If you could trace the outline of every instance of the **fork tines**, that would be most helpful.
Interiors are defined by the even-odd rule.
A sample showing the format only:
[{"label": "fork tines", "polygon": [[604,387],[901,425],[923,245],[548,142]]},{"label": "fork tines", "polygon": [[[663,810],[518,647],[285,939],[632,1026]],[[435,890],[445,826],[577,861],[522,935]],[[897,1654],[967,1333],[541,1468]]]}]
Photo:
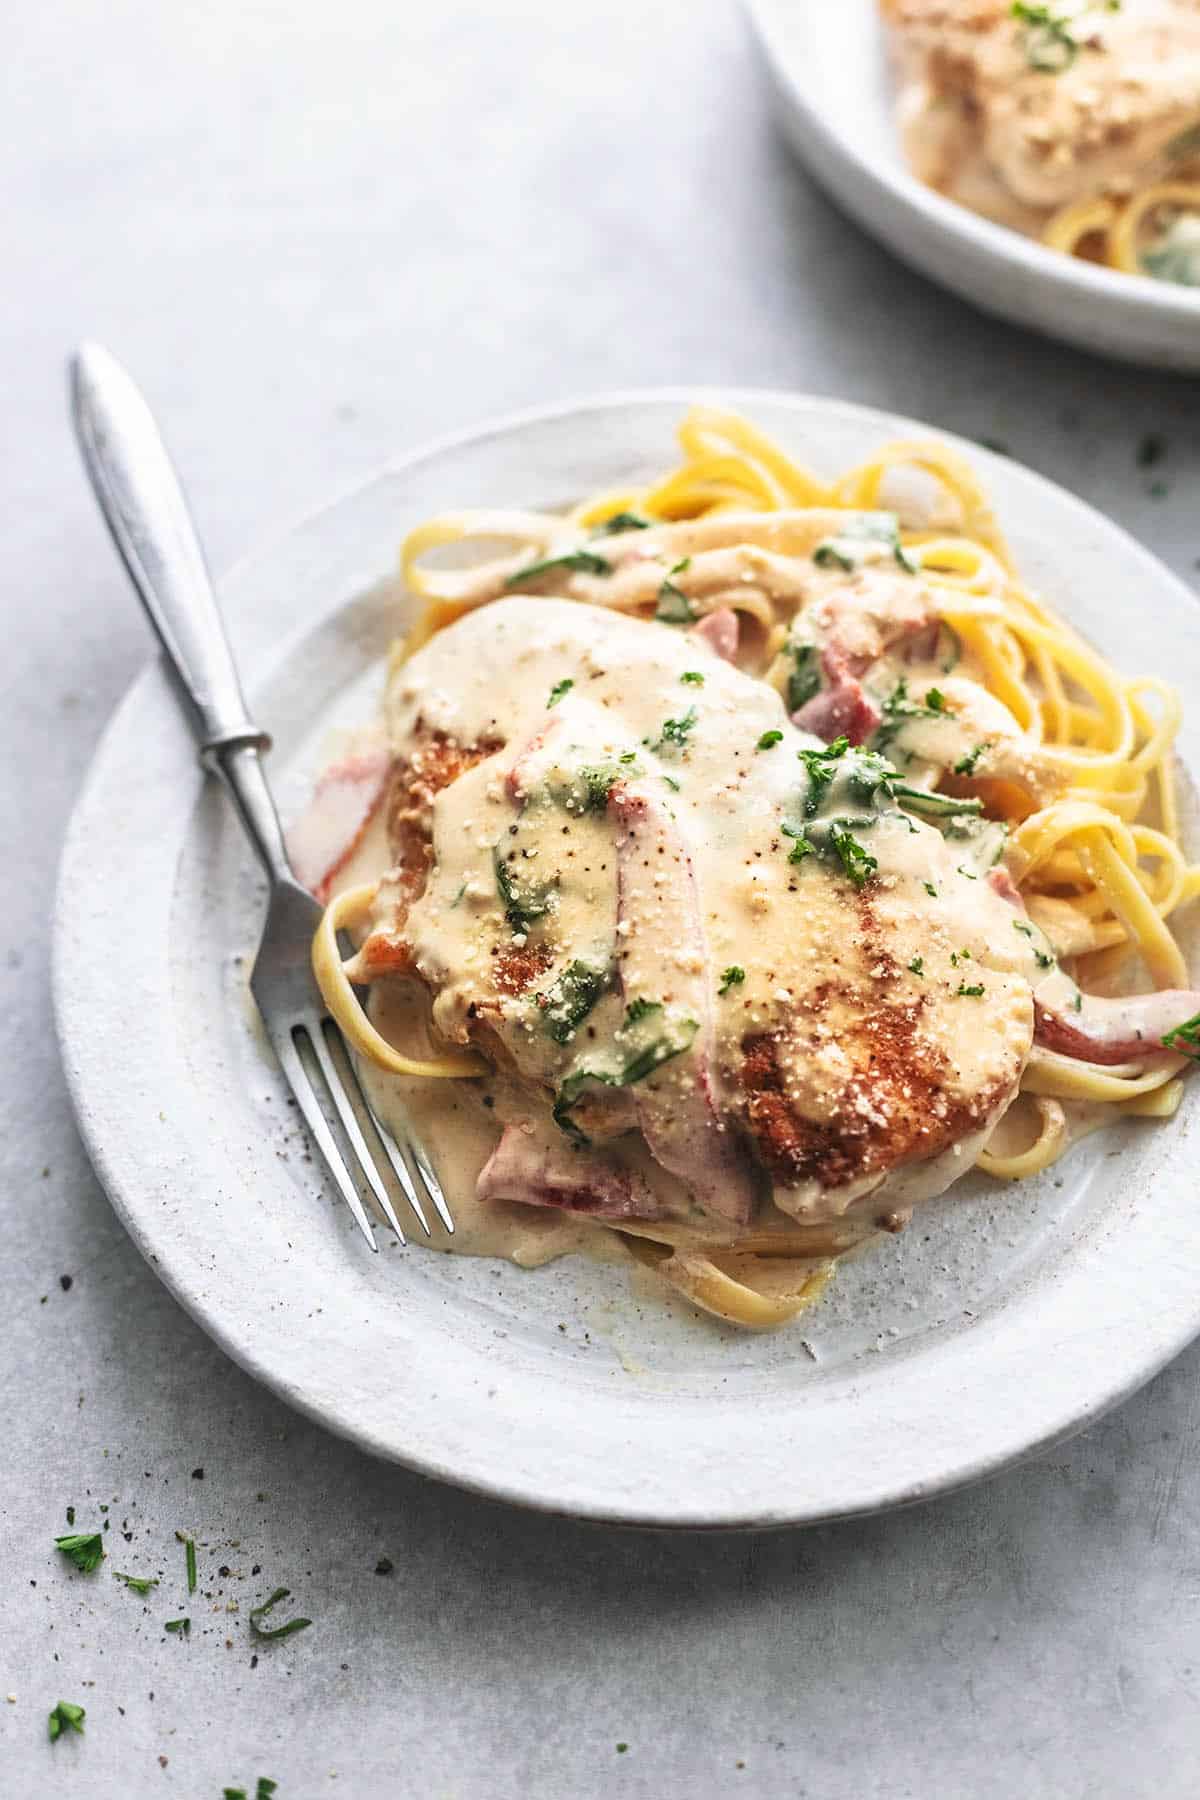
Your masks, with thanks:
[{"label": "fork tines", "polygon": [[[402,1245],[407,1242],[382,1173],[389,1168],[426,1236],[432,1233],[418,1190],[418,1183],[449,1233],[454,1229],[443,1191],[423,1149],[409,1136],[403,1149],[379,1119],[364,1093],[336,1023],[314,1011],[305,1013],[287,1029],[272,1033],[272,1043],[284,1075],[338,1189],[373,1251],[379,1247],[360,1190],[365,1185]],[[348,1154],[344,1154],[326,1112],[335,1114]],[[412,1158],[412,1170],[405,1159],[404,1147]]]}]

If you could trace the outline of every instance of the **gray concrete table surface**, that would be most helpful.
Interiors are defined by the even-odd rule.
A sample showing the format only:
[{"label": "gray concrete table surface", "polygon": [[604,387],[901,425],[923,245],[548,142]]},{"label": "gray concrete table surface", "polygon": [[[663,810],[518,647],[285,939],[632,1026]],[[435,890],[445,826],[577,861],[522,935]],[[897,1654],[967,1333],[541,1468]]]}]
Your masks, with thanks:
[{"label": "gray concrete table surface", "polygon": [[[147,637],[78,472],[64,417],[62,358],[81,335],[106,340],[133,365],[164,422],[218,569],[260,537],[429,435],[511,407],[630,384],[722,382],[793,387],[889,406],[991,439],[1109,511],[1189,576],[1200,558],[1198,387],[1105,365],[989,322],[899,266],[838,215],[792,163],[771,127],[763,77],[728,0],[413,7],[407,0],[176,0],[70,1],[9,12],[4,81],[3,532],[4,1085],[0,1088],[4,1452],[0,1477],[0,1795],[216,1797],[268,1775],[282,1800],[395,1795],[450,1800],[610,1796],[1035,1797],[1194,1795],[1200,1788],[1200,1489],[1196,1350],[1075,1442],[974,1490],[892,1517],[760,1538],[630,1535],[516,1514],[378,1464],[290,1413],[228,1363],[158,1285],[111,1214],[74,1132],[52,1035],[47,967],[55,859],[72,803],[106,716],[147,655]],[[112,1556],[97,1576],[77,1575],[51,1547],[70,1503],[87,1523],[106,1505]],[[283,1585],[313,1627],[253,1656],[247,1609]],[[186,1610],[178,1529],[199,1541],[191,1639],[165,1636],[163,1620]],[[60,1697],[87,1706],[86,1735],[48,1744],[45,1715]],[[112,1579],[111,1567],[165,1575],[145,1600]],[[1130,652],[1154,629],[1131,595]],[[1153,467],[1137,460],[1147,437],[1162,440]]]}]

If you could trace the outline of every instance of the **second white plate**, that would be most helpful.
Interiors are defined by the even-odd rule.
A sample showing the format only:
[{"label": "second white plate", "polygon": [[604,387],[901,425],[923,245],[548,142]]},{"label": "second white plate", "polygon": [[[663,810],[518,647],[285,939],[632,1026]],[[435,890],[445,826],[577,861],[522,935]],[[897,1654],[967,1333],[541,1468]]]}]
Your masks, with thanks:
[{"label": "second white plate", "polygon": [[[161,1278],[231,1356],[298,1408],[384,1457],[522,1504],[624,1522],[706,1527],[810,1522],[913,1500],[977,1476],[1073,1429],[1140,1383],[1200,1329],[1193,1129],[1200,1112],[1200,1079],[1171,1124],[1128,1123],[1086,1141],[1044,1177],[1007,1188],[973,1175],[921,1212],[912,1230],[840,1268],[829,1297],[788,1331],[748,1338],[631,1283],[626,1269],[570,1258],[541,1271],[393,1247],[372,1258],[312,1159],[259,1034],[246,979],[262,916],[263,886],[223,796],[201,781],[191,740],[157,662],[135,683],[100,746],[64,851],[56,928],[56,1005],[64,1060],[83,1133],[117,1211]],[[406,625],[406,603],[388,574],[401,533],[428,513],[458,505],[559,506],[588,491],[647,479],[671,461],[674,428],[693,393],[625,396],[504,422],[404,461],[243,564],[222,590],[255,713],[277,738],[270,771],[286,811],[297,804],[330,726],[362,715],[378,686],[387,641]],[[1137,665],[1200,695],[1200,640],[1193,597],[1151,557],[1106,520],[1020,466],[959,443],[986,477],[1024,573],[1109,655],[1130,657],[1130,606],[1155,626],[1138,640]],[[828,401],[759,393],[710,396],[746,412],[804,461],[830,473],[848,468],[888,438],[926,430],[905,420]],[[1200,768],[1200,715],[1192,711],[1181,749]]]},{"label": "second white plate", "polygon": [[1200,291],[1097,267],[1049,250],[1039,243],[982,218],[924,186],[907,170],[895,128],[895,98],[888,70],[877,0],[744,0],[773,78],[781,126],[806,166],[844,210],[904,260],[988,312],[1099,354],[1181,371],[1200,371]]}]

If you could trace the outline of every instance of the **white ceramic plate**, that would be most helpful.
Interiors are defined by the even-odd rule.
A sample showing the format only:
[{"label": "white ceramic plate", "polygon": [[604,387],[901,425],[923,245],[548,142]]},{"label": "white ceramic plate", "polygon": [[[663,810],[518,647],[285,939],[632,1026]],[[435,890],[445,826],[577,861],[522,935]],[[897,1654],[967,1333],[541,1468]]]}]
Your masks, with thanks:
[{"label": "white ceramic plate", "polygon": [[[161,668],[153,663],[123,701],[99,749],[64,850],[57,922],[55,995],[64,1060],[83,1132],[113,1203],[139,1247],[178,1298],[232,1357],[294,1405],[373,1451],[446,1479],[532,1506],[621,1521],[709,1527],[812,1521],[903,1503],[968,1480],[1069,1432],[1136,1387],[1200,1329],[1193,1131],[1200,1081],[1174,1124],[1130,1124],[1087,1141],[1046,1178],[1004,1188],[974,1176],[919,1214],[913,1230],[840,1269],[829,1298],[791,1329],[764,1338],[739,1335],[675,1302],[638,1296],[624,1271],[571,1258],[538,1272],[397,1247],[372,1257],[311,1161],[258,1035],[245,981],[261,912],[262,886],[223,797],[205,785]],[[297,804],[331,722],[361,717],[380,681],[379,659],[406,612],[387,574],[402,532],[431,511],[464,504],[553,506],[667,465],[686,393],[624,396],[504,422],[401,463],[243,564],[224,585],[224,602],[256,714],[277,736],[271,768],[285,811]],[[990,484],[1024,570],[1109,654],[1200,693],[1200,633],[1190,593],[1120,530],[1035,474],[960,442]],[[913,423],[824,400],[735,392],[713,397],[743,409],[808,462],[833,473]],[[1200,712],[1193,710],[1182,750],[1200,767]]]},{"label": "white ceramic plate", "polygon": [[908,172],[895,127],[895,100],[876,0],[744,0],[773,78],[780,122],[801,159],[841,207],[904,260],[989,312],[1100,354],[1178,370],[1200,371],[1200,292],[1096,267],[1051,251],[1035,241],[983,219],[922,185]]}]

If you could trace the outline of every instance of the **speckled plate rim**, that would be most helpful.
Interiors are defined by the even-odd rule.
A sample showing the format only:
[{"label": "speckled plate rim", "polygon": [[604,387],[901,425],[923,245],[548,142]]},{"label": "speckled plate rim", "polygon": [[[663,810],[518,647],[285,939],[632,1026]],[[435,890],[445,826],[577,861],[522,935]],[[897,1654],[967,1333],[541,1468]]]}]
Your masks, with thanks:
[{"label": "speckled plate rim", "polygon": [[[139,1248],[171,1292],[232,1359],[296,1409],[373,1453],[482,1494],[536,1509],[618,1524],[696,1529],[759,1529],[821,1522],[908,1504],[961,1486],[1069,1435],[1138,1388],[1200,1331],[1194,1188],[1184,1125],[1167,1129],[1150,1191],[1121,1193],[1097,1228],[1083,1232],[1044,1281],[1018,1286],[992,1314],[890,1368],[883,1382],[858,1363],[810,1393],[742,1406],[686,1401],[666,1409],[648,1393],[533,1380],[455,1343],[452,1333],[407,1341],[406,1411],[382,1426],[396,1385],[367,1342],[311,1340],[306,1327],[282,1333],[260,1302],[273,1270],[228,1259],[221,1288],[186,1241],[165,1229],[147,1178],[162,1168],[185,1189],[204,1178],[160,1108],[171,1045],[155,1028],[167,1005],[143,949],[165,936],[165,919],[146,902],[144,872],[173,870],[200,791],[194,760],[157,661],[134,682],[101,740],[63,847],[54,929],[54,1003],[63,1061],[81,1132],[112,1204]],[[264,569],[300,568],[319,554],[324,522],[399,476],[490,443],[510,449],[523,433],[554,427],[583,433],[648,408],[668,418],[699,397],[741,408],[779,430],[791,420],[814,432],[826,421],[861,432],[863,444],[931,429],[902,418],[832,401],[764,391],[650,390],[527,412],[444,438],[400,461],[241,563],[221,586],[251,692],[288,649],[244,612]],[[1200,631],[1191,592],[1117,526],[1034,473],[940,432],[973,458],[991,484],[1003,519],[1033,518],[1067,540],[1089,541],[1111,571],[1115,591],[1130,584],[1155,600],[1164,662],[1200,693]],[[1193,720],[1183,743],[1185,761],[1200,764],[1200,731]],[[454,1377],[449,1410],[443,1406],[447,1356]],[[124,1028],[121,1057],[113,1057],[110,1031]],[[122,858],[112,858],[114,820],[121,826]]]},{"label": "speckled plate rim", "polygon": [[828,7],[827,0],[743,0],[745,11],[771,74],[781,127],[808,169],[847,212],[903,260],[988,312],[1101,355],[1181,371],[1200,372],[1200,294],[1140,275],[1126,275],[1056,253],[1042,244],[977,215],[919,182],[904,165],[898,146],[893,157],[875,158],[865,152],[854,131],[856,120],[879,111],[878,84],[867,61],[844,58],[842,84],[806,78],[806,52],[823,32],[845,29],[844,7],[867,12],[879,56],[884,55],[877,0],[843,0],[843,8]]}]

